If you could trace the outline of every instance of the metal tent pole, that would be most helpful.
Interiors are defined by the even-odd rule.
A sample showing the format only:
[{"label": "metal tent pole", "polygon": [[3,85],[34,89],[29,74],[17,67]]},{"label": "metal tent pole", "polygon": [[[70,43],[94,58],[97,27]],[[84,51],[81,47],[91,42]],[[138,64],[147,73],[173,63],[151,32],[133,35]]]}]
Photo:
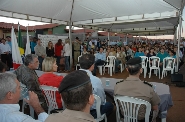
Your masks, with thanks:
[{"label": "metal tent pole", "polygon": [[179,14],[179,26],[178,39],[178,49],[176,57],[177,55],[177,70],[179,66],[179,61],[180,61],[179,57],[180,51],[179,53],[180,47],[181,34],[182,24],[182,11],[180,9]]},{"label": "metal tent pole", "polygon": [[70,69],[72,70],[73,61],[72,58],[73,60],[72,55],[72,34],[71,36],[72,31],[71,33],[72,27],[72,16],[74,4],[74,0],[72,2],[72,6],[71,11],[69,25],[69,32],[70,46],[70,50],[71,48],[70,55]]}]

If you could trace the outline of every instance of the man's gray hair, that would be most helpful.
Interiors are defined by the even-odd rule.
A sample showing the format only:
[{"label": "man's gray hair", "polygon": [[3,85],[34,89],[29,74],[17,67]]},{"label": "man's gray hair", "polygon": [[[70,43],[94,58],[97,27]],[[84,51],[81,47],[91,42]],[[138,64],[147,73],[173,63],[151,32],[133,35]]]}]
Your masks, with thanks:
[{"label": "man's gray hair", "polygon": [[29,54],[25,56],[24,60],[24,64],[27,66],[30,64],[28,63],[32,63],[34,59],[34,58],[38,58],[38,56],[34,54]]},{"label": "man's gray hair", "polygon": [[15,92],[16,90],[17,85],[15,81],[17,78],[15,77],[17,76],[11,73],[0,73],[0,101],[4,99],[4,98],[8,92]]}]

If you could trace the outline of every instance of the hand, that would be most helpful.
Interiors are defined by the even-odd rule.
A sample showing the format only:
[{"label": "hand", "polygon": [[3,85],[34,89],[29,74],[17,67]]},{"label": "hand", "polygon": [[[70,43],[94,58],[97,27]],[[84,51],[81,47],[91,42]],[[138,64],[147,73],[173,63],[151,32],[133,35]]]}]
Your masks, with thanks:
[{"label": "hand", "polygon": [[40,57],[45,58],[45,56],[43,55]]},{"label": "hand", "polygon": [[25,99],[24,99],[29,105],[33,107],[33,108],[37,114],[38,115],[43,112],[45,112],[41,106],[38,98],[37,93],[36,95],[33,91],[29,91],[29,100]]},{"label": "hand", "polygon": [[26,102],[34,108],[36,106],[40,105],[39,100],[37,94],[36,95],[33,91],[29,91],[29,101],[28,99],[24,99]]}]

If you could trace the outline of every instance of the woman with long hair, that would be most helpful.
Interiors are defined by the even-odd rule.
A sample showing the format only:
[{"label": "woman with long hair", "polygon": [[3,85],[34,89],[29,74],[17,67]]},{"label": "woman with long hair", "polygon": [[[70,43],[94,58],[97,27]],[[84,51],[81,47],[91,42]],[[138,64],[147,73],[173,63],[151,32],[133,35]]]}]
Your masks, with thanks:
[{"label": "woman with long hair", "polygon": [[50,40],[48,43],[48,46],[46,48],[46,53],[48,57],[54,57],[54,49],[53,44]]}]

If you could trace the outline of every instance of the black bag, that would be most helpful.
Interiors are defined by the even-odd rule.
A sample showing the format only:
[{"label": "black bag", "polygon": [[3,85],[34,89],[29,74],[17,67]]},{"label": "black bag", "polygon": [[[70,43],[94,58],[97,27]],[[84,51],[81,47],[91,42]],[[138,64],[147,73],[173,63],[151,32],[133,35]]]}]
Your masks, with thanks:
[{"label": "black bag", "polygon": [[171,82],[176,84],[177,87],[185,87],[185,82],[183,82],[183,75],[182,74],[174,73],[176,74],[171,74]]},{"label": "black bag", "polygon": [[175,74],[171,74],[171,82],[174,83],[179,82],[183,82],[183,75],[182,74],[174,73]]}]

